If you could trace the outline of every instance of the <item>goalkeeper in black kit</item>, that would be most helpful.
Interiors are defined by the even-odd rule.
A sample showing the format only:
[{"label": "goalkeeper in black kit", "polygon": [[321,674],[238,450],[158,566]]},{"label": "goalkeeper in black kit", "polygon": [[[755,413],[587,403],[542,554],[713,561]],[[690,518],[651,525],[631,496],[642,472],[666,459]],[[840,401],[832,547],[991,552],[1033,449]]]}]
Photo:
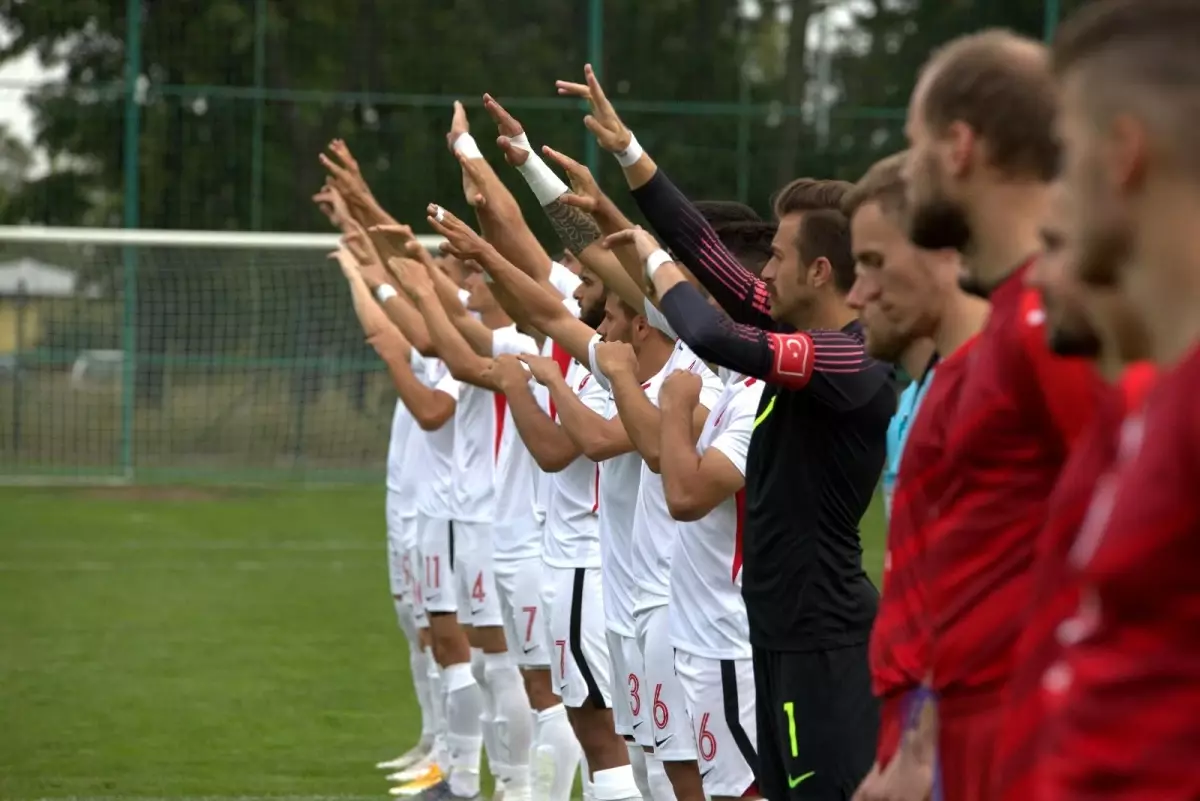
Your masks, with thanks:
[{"label": "goalkeeper in black kit", "polygon": [[[839,209],[844,183],[803,179],[788,185],[775,200],[779,226],[771,258],[760,280],[742,267],[727,251],[696,209],[644,152],[614,112],[589,67],[586,84],[559,84],[560,92],[588,98],[593,108],[586,124],[621,163],[636,202],[670,254],[640,229],[610,237],[612,244],[636,244],[664,314],[681,339],[705,360],[766,381],[747,459],[743,589],[749,619],[757,697],[759,788],[768,799],[848,799],[873,765],[879,709],[871,691],[867,649],[879,595],[862,568],[859,522],[871,502],[884,463],[886,430],[896,405],[892,368],[865,355],[860,324],[844,299],[855,278],[848,223]],[[685,278],[676,261],[692,272],[727,313],[714,309]]]}]

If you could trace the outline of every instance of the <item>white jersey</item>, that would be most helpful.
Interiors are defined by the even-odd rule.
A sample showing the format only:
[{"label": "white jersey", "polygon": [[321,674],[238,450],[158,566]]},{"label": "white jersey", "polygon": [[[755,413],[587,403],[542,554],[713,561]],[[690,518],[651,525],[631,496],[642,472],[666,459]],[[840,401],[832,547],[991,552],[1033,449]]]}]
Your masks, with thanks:
[{"label": "white jersey", "polygon": [[[622,636],[632,638],[636,636],[633,617],[635,590],[633,547],[633,524],[637,503],[643,462],[639,453],[633,451],[600,462],[598,466],[600,535],[602,554],[605,618],[609,630]],[[618,417],[618,410],[610,392],[605,391],[604,417],[609,420]]]},{"label": "white jersey", "polygon": [[455,413],[455,433],[452,519],[459,522],[490,523],[495,516],[495,467],[497,451],[497,436],[501,414],[497,400],[500,396],[487,389],[465,383],[461,385]]},{"label": "white jersey", "polygon": [[[668,604],[672,559],[678,535],[678,523],[669,516],[661,476],[650,469],[643,460],[640,467],[640,487],[633,523],[634,576],[638,592],[635,599],[635,612],[639,613]],[[701,376],[700,405],[712,409],[725,388],[717,375],[681,341],[677,341],[674,350],[661,370],[643,385],[647,398],[657,407],[661,388],[668,375],[677,370],[686,370]]]},{"label": "white jersey", "polygon": [[[520,559],[539,556],[541,546],[541,528],[534,514],[535,489],[537,484],[538,472],[532,456],[522,441],[503,395],[495,394],[498,404],[502,404],[504,411],[501,419],[495,470],[495,518],[493,526],[494,557],[498,559]],[[517,331],[515,325],[493,331],[492,340],[493,356],[531,354],[538,352],[537,344],[532,338]]]},{"label": "white jersey", "polygon": [[[388,453],[387,488],[402,518],[412,518],[418,513],[416,501],[418,478],[421,471],[418,454],[424,450],[426,433],[422,431],[406,405],[398,397],[394,412]],[[410,366],[416,378],[423,383],[427,380],[427,362],[415,349],[410,349]]]},{"label": "white jersey", "polygon": [[[749,659],[751,655],[746,607],[741,594],[741,577],[744,494],[742,490],[723,501],[706,516],[697,521],[679,523],[679,541],[672,565],[669,606],[671,643],[678,650],[706,658],[728,660]],[[734,374],[713,407],[697,442],[697,452],[702,455],[710,448],[718,450],[744,475],[748,450],[764,384],[759,380]]]},{"label": "white jersey", "polygon": [[[548,475],[549,481],[543,551],[543,560],[550,566],[560,568],[582,568],[601,567],[601,551],[598,512],[600,506],[599,489],[599,467],[592,461],[581,455],[561,471]],[[571,360],[564,379],[585,406],[599,414],[603,413],[609,395],[596,382],[589,371],[576,361]],[[556,421],[557,415],[551,404],[549,412]]]},{"label": "white jersey", "polygon": [[[419,471],[416,494],[417,511],[427,517],[444,520],[452,519],[453,498],[454,455],[456,435],[455,420],[453,416],[439,429],[425,433],[424,440],[425,447],[421,454],[422,459],[409,459]],[[444,363],[437,359],[426,359],[424,383],[435,390],[446,393],[457,401],[460,393],[460,383],[450,375]]]}]

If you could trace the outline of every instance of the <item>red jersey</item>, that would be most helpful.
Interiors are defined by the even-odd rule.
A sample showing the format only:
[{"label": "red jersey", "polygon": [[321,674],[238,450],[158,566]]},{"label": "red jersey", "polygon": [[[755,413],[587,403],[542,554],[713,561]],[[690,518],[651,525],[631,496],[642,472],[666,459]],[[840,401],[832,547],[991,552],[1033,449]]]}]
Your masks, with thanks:
[{"label": "red jersey", "polygon": [[1104,385],[1088,361],[1058,358],[1050,353],[1044,328],[1045,317],[1038,294],[1024,286],[1027,263],[993,291],[991,316],[971,352],[943,457],[950,484],[932,510],[936,520],[923,537],[929,543],[922,561],[931,625],[931,669],[941,715],[954,715],[957,704],[995,706],[1011,672],[1015,645],[1031,590],[1031,567],[1038,533],[1046,518],[1048,497],[1077,433],[1087,424]]},{"label": "red jersey", "polygon": [[881,594],[870,641],[870,665],[874,693],[882,701],[877,760],[881,766],[888,763],[896,750],[904,725],[906,693],[923,684],[929,671],[928,652],[929,637],[923,585],[917,576],[916,563],[920,553],[918,533],[929,521],[933,502],[940,496],[949,480],[942,457],[948,423],[952,419],[974,338],[937,364],[908,434],[899,465],[890,518]]},{"label": "red jersey", "polygon": [[1057,635],[1058,626],[1075,612],[1079,603],[1079,580],[1067,560],[1098,482],[1115,467],[1120,428],[1127,417],[1139,410],[1156,374],[1153,365],[1142,363],[1126,369],[1119,382],[1104,393],[1091,423],[1074,446],[1050,498],[1047,519],[1038,539],[1033,570],[1033,587],[1027,615],[1017,647],[1016,661],[1006,700],[995,765],[996,798],[1006,801],[1034,801],[1038,790],[1037,762],[1043,751],[1047,707],[1042,677],[1058,660],[1062,651]]},{"label": "red jersey", "polygon": [[1177,367],[1161,374],[1141,416],[1133,416],[1121,430],[1120,462],[1113,480],[1099,484],[1070,558],[1082,573],[1080,612],[1059,629],[1064,642],[1064,664],[1061,671],[1061,701],[1051,728],[1045,797],[1058,800],[1191,801],[1200,797],[1200,592],[1196,574],[1200,552],[1200,354],[1198,347]]}]

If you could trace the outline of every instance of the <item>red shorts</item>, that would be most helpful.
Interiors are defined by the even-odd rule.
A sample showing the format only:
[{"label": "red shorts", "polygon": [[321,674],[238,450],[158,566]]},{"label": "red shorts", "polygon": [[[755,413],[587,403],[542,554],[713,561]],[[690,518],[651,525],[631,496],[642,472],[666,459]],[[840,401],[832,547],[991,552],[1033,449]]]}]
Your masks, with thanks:
[{"label": "red shorts", "polygon": [[876,762],[882,768],[888,764],[898,750],[905,723],[907,692],[898,692],[882,697],[880,704],[880,724],[878,733]]},{"label": "red shorts", "polygon": [[948,801],[994,801],[993,762],[1004,711],[1002,703],[981,704],[976,700],[968,710],[955,704],[939,703],[939,757],[943,792],[942,797]]}]

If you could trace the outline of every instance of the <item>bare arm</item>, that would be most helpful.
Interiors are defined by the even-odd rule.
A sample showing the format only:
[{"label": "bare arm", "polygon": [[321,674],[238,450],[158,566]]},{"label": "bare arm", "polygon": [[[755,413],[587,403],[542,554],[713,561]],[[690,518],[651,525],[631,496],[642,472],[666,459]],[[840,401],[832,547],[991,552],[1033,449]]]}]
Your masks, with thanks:
[{"label": "bare arm", "polygon": [[[674,519],[682,521],[699,520],[744,486],[744,477],[741,471],[721,449],[714,447],[707,448],[702,456],[697,454],[696,445],[699,429],[694,424],[695,414],[703,408],[696,403],[695,395],[678,395],[668,389],[663,398],[665,408],[661,422],[661,474],[669,512]],[[682,379],[694,384],[691,379]]]},{"label": "bare arm", "polygon": [[540,406],[527,385],[523,388],[513,388],[506,391],[508,407],[521,439],[543,472],[554,473],[563,470],[581,455],[581,451],[574,441],[560,425],[554,422]]},{"label": "bare arm", "polygon": [[660,472],[660,440],[659,431],[661,415],[658,410],[646,395],[635,375],[625,370],[619,370],[616,374],[608,373],[615,403],[619,411],[619,418],[630,439],[650,469],[656,473]]},{"label": "bare arm", "polygon": [[440,356],[455,379],[490,390],[496,389],[489,381],[485,380],[485,374],[490,365],[490,360],[477,354],[461,335],[447,316],[446,311],[431,284],[423,286],[412,295],[416,305],[423,316],[431,335],[437,343]]},{"label": "bare arm", "polygon": [[561,425],[585,456],[596,463],[633,451],[633,444],[619,418],[607,419],[588,408],[576,395],[560,375],[545,383],[556,406]]}]

